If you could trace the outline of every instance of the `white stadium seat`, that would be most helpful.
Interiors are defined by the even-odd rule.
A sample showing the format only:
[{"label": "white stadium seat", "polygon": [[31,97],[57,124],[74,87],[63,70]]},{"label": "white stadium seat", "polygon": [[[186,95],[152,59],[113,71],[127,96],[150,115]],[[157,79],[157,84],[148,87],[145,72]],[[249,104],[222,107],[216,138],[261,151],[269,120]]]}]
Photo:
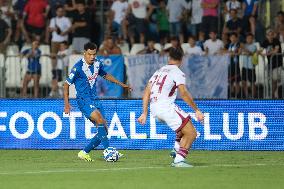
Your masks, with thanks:
[{"label": "white stadium seat", "polygon": [[9,45],[8,47],[7,45],[6,55],[9,56],[18,56],[19,54],[19,47],[16,45]]},{"label": "white stadium seat", "polygon": [[71,72],[71,70],[73,67],[83,56],[79,54],[73,54],[69,56],[69,61],[68,72]]},{"label": "white stadium seat", "polygon": [[162,51],[162,47],[160,43],[155,43],[154,48],[158,50],[159,50],[160,53]]},{"label": "white stadium seat", "polygon": [[21,87],[21,79],[22,81],[21,74],[21,68],[20,57],[19,56],[15,57],[7,57],[5,61],[6,73],[5,71],[6,81],[5,83],[6,87],[11,88],[17,88]]},{"label": "white stadium seat", "polygon": [[125,43],[119,44],[119,46],[121,49],[123,55],[129,55],[129,44],[127,42],[123,42]]},{"label": "white stadium seat", "polygon": [[3,54],[0,53],[0,67],[4,67],[5,58]]},{"label": "white stadium seat", "polygon": [[172,45],[171,43],[167,43],[165,44],[163,49],[167,49],[173,46]]},{"label": "white stadium seat", "polygon": [[48,45],[40,45],[39,48],[41,50],[41,54],[44,55],[50,55],[50,46]]},{"label": "white stadium seat", "polygon": [[140,44],[136,43],[138,44],[133,44],[133,45],[130,51],[130,55],[136,55],[137,53],[145,48],[144,44]]},{"label": "white stadium seat", "polygon": [[20,53],[21,52],[22,52],[27,49],[31,48],[31,44],[25,43],[21,49]]},{"label": "white stadium seat", "polygon": [[184,54],[190,46],[189,43],[184,43],[180,46],[182,47]]},{"label": "white stadium seat", "polygon": [[52,76],[52,67],[51,58],[47,56],[41,56],[40,60],[41,68],[41,72],[40,85],[43,86],[51,86]]},{"label": "white stadium seat", "polygon": [[[82,55],[77,54],[73,54],[69,56],[69,64],[68,71],[70,74],[72,67],[73,69],[73,67],[77,62],[79,60],[82,58]],[[69,97],[72,98],[76,98],[76,93],[75,86],[72,84],[69,88]]]}]

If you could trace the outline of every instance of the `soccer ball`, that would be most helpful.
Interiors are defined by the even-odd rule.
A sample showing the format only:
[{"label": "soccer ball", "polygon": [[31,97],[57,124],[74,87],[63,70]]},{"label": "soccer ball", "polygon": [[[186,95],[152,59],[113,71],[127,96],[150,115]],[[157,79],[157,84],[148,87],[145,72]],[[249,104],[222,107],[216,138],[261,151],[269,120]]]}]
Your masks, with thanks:
[{"label": "soccer ball", "polygon": [[108,162],[116,162],[119,158],[119,154],[117,150],[113,147],[109,147],[107,148],[103,151],[104,159]]}]

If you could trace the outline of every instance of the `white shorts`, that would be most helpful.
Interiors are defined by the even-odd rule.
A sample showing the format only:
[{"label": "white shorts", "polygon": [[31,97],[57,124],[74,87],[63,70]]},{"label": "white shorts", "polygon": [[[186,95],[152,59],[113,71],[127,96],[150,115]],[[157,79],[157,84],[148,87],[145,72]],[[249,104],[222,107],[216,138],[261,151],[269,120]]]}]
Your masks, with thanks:
[{"label": "white shorts", "polygon": [[151,112],[154,117],[161,121],[166,123],[169,127],[177,133],[191,120],[191,118],[188,113],[185,112],[179,107],[175,104],[166,104],[152,103],[150,106]]}]

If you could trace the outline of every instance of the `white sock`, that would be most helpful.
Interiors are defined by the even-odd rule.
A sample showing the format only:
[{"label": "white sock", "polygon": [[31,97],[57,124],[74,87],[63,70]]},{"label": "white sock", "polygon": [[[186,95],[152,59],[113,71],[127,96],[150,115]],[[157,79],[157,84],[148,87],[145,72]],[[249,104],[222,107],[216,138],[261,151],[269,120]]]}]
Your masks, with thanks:
[{"label": "white sock", "polygon": [[179,154],[176,154],[176,156],[174,160],[174,163],[178,163],[179,162],[184,161],[184,157]]},{"label": "white sock", "polygon": [[176,141],[175,140],[174,147],[175,151],[178,152],[180,147],[180,143]]}]

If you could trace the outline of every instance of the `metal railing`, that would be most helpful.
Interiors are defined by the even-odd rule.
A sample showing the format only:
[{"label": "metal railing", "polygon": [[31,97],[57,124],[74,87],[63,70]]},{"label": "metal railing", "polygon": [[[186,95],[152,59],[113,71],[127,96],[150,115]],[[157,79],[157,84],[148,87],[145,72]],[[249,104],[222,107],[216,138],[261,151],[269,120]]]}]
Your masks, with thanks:
[{"label": "metal railing", "polygon": [[[229,69],[229,76],[232,76],[238,75],[234,83],[230,82],[230,77],[228,83],[228,91],[231,92],[228,96],[229,99],[267,99],[284,98],[284,79],[283,54],[275,54],[270,57],[258,55],[258,64],[254,66],[252,72],[248,72],[242,69],[243,67],[243,56],[239,56],[239,63],[234,65],[235,67],[234,71],[239,70],[236,75],[231,73],[232,69]],[[9,55],[4,58],[0,56],[0,98],[19,98],[23,97],[22,94],[23,80],[26,72],[27,64],[27,60],[17,55]],[[42,70],[39,87],[40,93],[39,98],[48,98],[52,88],[52,59],[47,55],[43,55],[41,58],[41,62]],[[28,97],[33,97],[34,88],[33,87],[33,83],[28,84]],[[63,82],[67,75],[67,71],[63,71],[62,80]],[[58,83],[59,89],[62,85],[62,81]]]},{"label": "metal railing", "polygon": [[[23,82],[25,75],[27,72],[28,59],[23,58],[19,55],[8,55],[0,61],[0,98],[14,98],[29,97],[33,97],[34,91],[34,79],[31,80],[28,85],[27,96],[23,96]],[[52,58],[48,55],[42,55],[40,59],[41,67],[41,76],[39,82],[39,98],[45,98],[49,96],[52,86]],[[66,78],[66,74],[63,70],[62,80]]]},{"label": "metal railing", "polygon": [[265,69],[265,73],[267,74],[267,83],[266,97],[271,99],[280,98],[284,98],[284,72],[283,61],[284,54],[282,53],[276,53],[278,54],[274,54],[269,57],[267,57],[267,64]]}]

